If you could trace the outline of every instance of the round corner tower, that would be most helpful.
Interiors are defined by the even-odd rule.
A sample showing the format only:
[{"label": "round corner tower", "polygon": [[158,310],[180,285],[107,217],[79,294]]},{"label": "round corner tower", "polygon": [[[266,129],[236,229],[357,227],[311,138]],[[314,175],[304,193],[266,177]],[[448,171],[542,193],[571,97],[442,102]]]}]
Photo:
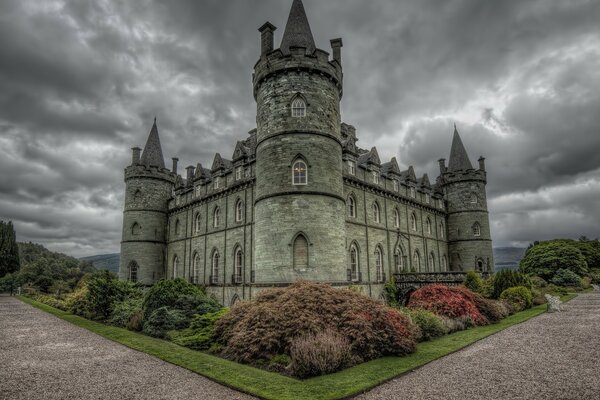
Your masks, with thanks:
[{"label": "round corner tower", "polygon": [[157,127],[155,120],[141,158],[139,148],[133,148],[133,155],[132,164],[125,168],[125,182],[126,186],[119,274],[119,279],[135,281],[145,285],[150,285],[164,277],[164,257],[166,245],[166,233],[168,204],[175,179],[175,175],[165,168]]},{"label": "round corner tower", "polygon": [[329,59],[329,53],[316,48],[301,0],[294,0],[280,48],[273,51],[273,25],[266,23],[261,28],[261,56],[255,67],[253,78],[254,96],[257,103],[257,131],[255,224],[255,283],[291,282],[299,279],[331,282],[346,280],[345,257],[345,201],[343,195],[340,101],[342,94],[341,39],[332,40],[333,60]]},{"label": "round corner tower", "polygon": [[486,175],[484,157],[479,158],[479,169],[475,170],[472,165],[456,128],[455,128],[449,164],[446,169],[441,163],[443,188],[447,202],[448,224],[448,249],[450,269],[454,271],[470,271],[491,272],[493,268],[493,255],[486,192]]}]

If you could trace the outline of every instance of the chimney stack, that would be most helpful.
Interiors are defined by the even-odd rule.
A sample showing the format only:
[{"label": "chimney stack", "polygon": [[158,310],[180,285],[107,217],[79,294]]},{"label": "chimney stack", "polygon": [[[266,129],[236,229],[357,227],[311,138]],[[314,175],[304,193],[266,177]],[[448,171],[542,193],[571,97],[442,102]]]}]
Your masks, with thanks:
[{"label": "chimney stack", "polygon": [[267,22],[258,29],[261,34],[261,57],[272,51],[274,46],[274,35],[273,33],[277,28],[269,22]]},{"label": "chimney stack", "polygon": [[140,164],[140,158],[141,150],[139,147],[136,147],[132,148],[132,165],[136,165]]},{"label": "chimney stack", "polygon": [[172,173],[176,175],[177,175],[178,163],[179,159],[175,157],[173,158],[172,159],[173,162],[172,167]]},{"label": "chimney stack", "polygon": [[342,60],[341,59],[341,47],[343,47],[343,43],[341,38],[337,38],[335,39],[331,39],[330,41],[333,52],[333,59],[337,61],[341,64]]},{"label": "chimney stack", "polygon": [[187,186],[191,186],[193,185],[194,173],[195,167],[193,166],[189,166],[186,168],[187,172]]},{"label": "chimney stack", "polygon": [[446,172],[446,168],[445,163],[446,160],[442,158],[438,160],[440,171],[440,175],[442,175]]},{"label": "chimney stack", "polygon": [[485,158],[483,156],[479,156],[481,157],[478,159],[479,164],[479,168],[481,171],[485,171]]}]

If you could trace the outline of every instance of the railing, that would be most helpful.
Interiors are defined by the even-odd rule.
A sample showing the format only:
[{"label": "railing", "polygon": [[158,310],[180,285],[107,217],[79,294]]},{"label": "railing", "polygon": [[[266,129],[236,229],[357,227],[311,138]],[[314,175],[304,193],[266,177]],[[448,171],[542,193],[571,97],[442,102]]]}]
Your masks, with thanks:
[{"label": "railing", "polygon": [[[447,285],[448,286],[457,286],[462,284],[466,278],[467,272],[459,271],[461,272],[446,272],[410,273],[395,273],[394,277],[397,287],[401,289],[412,287],[420,287],[434,283]],[[490,274],[486,272],[479,272],[482,278],[487,278]]]}]

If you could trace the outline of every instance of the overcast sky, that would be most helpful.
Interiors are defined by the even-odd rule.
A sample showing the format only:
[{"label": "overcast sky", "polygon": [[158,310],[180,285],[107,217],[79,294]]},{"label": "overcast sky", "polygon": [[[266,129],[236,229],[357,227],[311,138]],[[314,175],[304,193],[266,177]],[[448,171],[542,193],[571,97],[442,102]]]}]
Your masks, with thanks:
[{"label": "overcast sky", "polygon": [[[0,0],[0,219],[14,221],[18,240],[39,242],[54,250],[80,256],[119,251],[123,201],[123,169],[131,160],[131,146],[143,146],[156,114],[167,166],[172,156],[179,156],[181,168],[199,162],[210,167],[215,151],[229,159],[236,143],[255,127],[255,103],[252,96],[251,73],[259,54],[259,27],[267,20],[279,28],[274,38],[278,47],[292,0],[72,1]],[[383,162],[395,155],[403,169],[412,164],[418,176],[427,172],[433,181],[438,174],[437,159],[448,157],[455,122],[475,166],[479,154],[487,157],[489,206],[494,246],[525,245],[530,241],[558,237],[600,237],[600,1],[572,0],[508,1],[457,0],[415,1],[383,0],[303,0],[317,46],[329,52],[329,39],[342,37],[345,84],[341,118],[356,127],[361,148],[377,146]]]}]

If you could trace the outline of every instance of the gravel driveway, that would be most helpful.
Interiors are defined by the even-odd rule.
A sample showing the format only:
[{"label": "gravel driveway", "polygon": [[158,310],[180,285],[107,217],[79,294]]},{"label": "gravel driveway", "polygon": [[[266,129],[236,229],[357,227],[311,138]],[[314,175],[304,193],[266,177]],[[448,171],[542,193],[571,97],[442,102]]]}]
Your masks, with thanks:
[{"label": "gravel driveway", "polygon": [[580,295],[565,305],[565,312],[542,315],[526,322],[507,329],[474,344],[465,349],[431,363],[417,370],[382,385],[358,397],[358,399],[551,399],[568,399],[573,400],[600,399],[600,292],[594,292]]},{"label": "gravel driveway", "polygon": [[194,373],[118,344],[39,310],[8,296],[0,296],[0,400],[31,399],[109,399],[113,400],[128,399],[249,399],[253,398],[213,382]]}]

